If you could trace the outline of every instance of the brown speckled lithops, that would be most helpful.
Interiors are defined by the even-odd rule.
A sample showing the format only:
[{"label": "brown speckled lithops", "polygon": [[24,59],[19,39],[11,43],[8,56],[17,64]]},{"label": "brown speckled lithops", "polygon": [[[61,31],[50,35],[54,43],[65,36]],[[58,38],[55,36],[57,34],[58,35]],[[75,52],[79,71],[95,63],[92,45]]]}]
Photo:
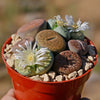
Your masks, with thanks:
[{"label": "brown speckled lithops", "polygon": [[68,74],[74,71],[75,71],[79,70],[82,64],[81,58],[78,56],[79,55],[71,51],[67,50],[65,51],[64,51],[60,53],[55,57],[54,68],[55,72],[59,73],[60,74]]},{"label": "brown speckled lithops", "polygon": [[42,31],[41,31],[37,34],[36,39],[37,42],[40,47],[46,47],[52,51],[55,52],[60,52],[64,50],[66,46],[65,40],[56,32],[51,30],[44,30]]}]

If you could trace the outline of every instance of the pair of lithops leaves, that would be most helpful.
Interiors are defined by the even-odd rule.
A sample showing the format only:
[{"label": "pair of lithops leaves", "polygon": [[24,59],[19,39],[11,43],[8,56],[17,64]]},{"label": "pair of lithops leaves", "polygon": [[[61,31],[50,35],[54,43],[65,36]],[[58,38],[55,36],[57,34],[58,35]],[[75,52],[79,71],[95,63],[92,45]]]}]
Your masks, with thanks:
[{"label": "pair of lithops leaves", "polygon": [[[23,39],[16,44],[15,45],[13,49],[13,52],[18,52],[14,54],[16,59],[15,62],[15,70],[22,74],[22,75],[29,76],[35,75],[38,74],[42,74],[48,71],[51,67],[53,63],[53,56],[52,52],[58,52],[56,53],[62,52],[59,54],[63,56],[61,57],[67,59],[66,61],[63,59],[62,60],[60,59],[59,61],[55,59],[59,58],[58,54],[55,58],[54,69],[57,73],[61,73],[66,74],[70,73],[75,70],[78,70],[81,66],[81,60],[80,60],[78,55],[76,53],[80,53],[80,50],[82,54],[83,53],[85,52],[84,46],[85,46],[83,42],[78,40],[70,40],[68,43],[70,51],[65,51],[67,52],[63,53],[66,47],[66,45],[65,41],[57,32],[50,30],[45,30],[41,31],[42,29],[46,29],[46,22],[42,19],[37,19],[39,20],[34,20],[31,22],[27,24],[26,24],[20,28],[17,32],[17,34]],[[34,39],[36,35],[36,40],[39,48],[37,50],[33,45],[34,49],[32,49],[32,43],[31,45],[32,41],[34,45]],[[62,62],[65,61],[66,64],[59,67],[56,66],[61,65],[59,62]],[[76,44],[78,44],[78,47],[76,47]],[[23,50],[19,50],[20,48]],[[71,54],[71,58],[69,57]],[[77,52],[75,53],[73,54],[74,53],[72,52]],[[75,42],[73,43],[72,41],[73,41]],[[71,66],[70,68],[68,67]],[[64,70],[59,70],[62,69]],[[61,33],[63,33],[62,31]],[[80,48],[79,46],[80,44]],[[17,48],[18,50],[16,50]],[[67,64],[66,62],[67,61]],[[59,65],[56,65],[57,64]]]},{"label": "pair of lithops leaves", "polygon": [[84,35],[82,31],[77,31],[79,32],[71,31],[73,30],[72,27],[65,26],[61,25],[55,25],[56,22],[55,19],[49,19],[48,22],[48,27],[53,30],[57,32],[67,41],[71,39],[75,39],[84,40]]}]

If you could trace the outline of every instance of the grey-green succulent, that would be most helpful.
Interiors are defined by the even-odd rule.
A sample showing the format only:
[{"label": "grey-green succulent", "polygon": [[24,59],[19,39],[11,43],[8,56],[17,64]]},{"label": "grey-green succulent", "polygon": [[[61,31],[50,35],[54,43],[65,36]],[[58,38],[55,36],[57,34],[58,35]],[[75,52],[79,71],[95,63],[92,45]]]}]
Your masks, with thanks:
[{"label": "grey-green succulent", "polygon": [[59,33],[59,34],[67,40],[69,40],[71,36],[70,35],[70,34],[67,30],[67,29],[61,26],[59,26],[57,27],[53,30]]},{"label": "grey-green succulent", "polygon": [[79,31],[80,32],[72,32],[70,33],[71,37],[71,39],[74,39],[79,40],[77,39],[81,40],[84,40],[84,36],[83,32]]}]

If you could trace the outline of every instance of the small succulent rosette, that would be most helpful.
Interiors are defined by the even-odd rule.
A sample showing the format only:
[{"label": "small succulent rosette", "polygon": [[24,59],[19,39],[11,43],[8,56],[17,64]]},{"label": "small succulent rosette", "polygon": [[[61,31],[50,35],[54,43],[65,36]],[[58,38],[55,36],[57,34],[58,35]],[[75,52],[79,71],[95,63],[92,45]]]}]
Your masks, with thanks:
[{"label": "small succulent rosette", "polygon": [[36,41],[35,43],[33,47],[32,48],[32,43],[27,41],[25,43],[25,48],[21,45],[17,45],[23,50],[20,50],[16,49],[16,53],[14,54],[15,56],[15,70],[21,74],[25,76],[30,76],[38,74],[42,74],[48,71],[51,67],[53,63],[53,55],[51,51],[49,49],[45,48],[41,48],[37,49],[36,46]]}]

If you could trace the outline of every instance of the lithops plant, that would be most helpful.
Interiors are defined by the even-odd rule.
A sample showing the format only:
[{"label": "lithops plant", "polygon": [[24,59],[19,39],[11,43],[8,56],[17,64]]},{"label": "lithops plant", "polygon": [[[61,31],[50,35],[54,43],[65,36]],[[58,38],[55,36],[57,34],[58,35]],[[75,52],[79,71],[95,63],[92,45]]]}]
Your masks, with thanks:
[{"label": "lithops plant", "polygon": [[54,19],[50,19],[46,22],[48,23],[48,28],[52,29],[52,31],[55,27],[56,20]]},{"label": "lithops plant", "polygon": [[67,32],[67,28],[65,28],[66,26],[65,27],[65,22],[61,17],[60,15],[56,16],[55,15],[54,19],[49,19],[48,21],[49,27],[53,30],[57,32],[63,37],[67,40],[71,39],[70,38],[70,35],[68,31]]},{"label": "lithops plant", "polygon": [[53,52],[60,52],[64,50],[65,50],[66,46],[65,40],[56,32],[52,30],[45,30],[41,31],[36,35],[36,39],[37,43],[40,47],[45,47],[49,49]]},{"label": "lithops plant", "polygon": [[68,46],[71,51],[79,54],[80,55],[85,55],[88,51],[88,46],[84,41],[78,40],[69,40],[68,42]]},{"label": "lithops plant", "polygon": [[70,39],[70,34],[67,30],[67,29],[61,26],[59,26],[57,27],[53,30],[57,32],[64,38],[65,38],[66,41]]},{"label": "lithops plant", "polygon": [[83,22],[83,24],[80,20],[80,19],[75,23],[72,16],[70,16],[66,15],[65,17],[66,21],[67,29],[71,35],[71,38],[74,39],[84,40],[84,36],[83,32],[87,29],[89,29],[88,23],[87,22]]},{"label": "lithops plant", "polygon": [[84,32],[78,31],[80,32],[71,32],[71,36],[70,34],[71,39],[75,39],[78,40],[76,39],[83,40],[84,40],[84,36],[85,37],[83,33]]},{"label": "lithops plant", "polygon": [[44,29],[46,29],[47,24],[45,20],[43,19],[36,19],[24,25],[18,29],[17,33],[22,39],[31,38],[35,38],[36,34],[40,31]]},{"label": "lithops plant", "polygon": [[83,22],[83,24],[80,20],[80,19],[75,23],[72,16],[65,15],[65,20],[60,17],[62,16],[59,15],[57,16],[55,16],[54,19],[50,19],[49,18],[48,23],[51,29],[57,32],[67,40],[71,39],[75,39],[84,40],[84,34],[83,34],[85,30],[89,28],[88,25],[88,23],[87,22]]},{"label": "lithops plant", "polygon": [[46,48],[44,48],[36,49],[36,41],[33,47],[32,49],[32,43],[27,41],[26,40],[25,45],[26,47],[24,48],[23,46],[19,45],[20,49],[21,48],[23,49],[21,50],[16,49],[17,54],[16,52],[14,55],[15,55],[15,70],[21,74],[25,76],[31,76],[33,75],[46,73],[51,67],[53,63],[53,55],[51,51]]},{"label": "lithops plant", "polygon": [[66,22],[60,17],[62,16],[58,15],[56,17],[55,15],[53,19],[50,19],[47,21],[49,26],[52,30],[59,26],[64,26],[64,22]]},{"label": "lithops plant", "polygon": [[78,56],[79,55],[74,52],[67,50],[65,51],[63,51],[58,54],[55,58],[54,65],[54,67],[53,67],[56,73],[57,72],[59,74],[70,74],[71,72],[79,70],[82,65],[82,61],[80,57]]}]

